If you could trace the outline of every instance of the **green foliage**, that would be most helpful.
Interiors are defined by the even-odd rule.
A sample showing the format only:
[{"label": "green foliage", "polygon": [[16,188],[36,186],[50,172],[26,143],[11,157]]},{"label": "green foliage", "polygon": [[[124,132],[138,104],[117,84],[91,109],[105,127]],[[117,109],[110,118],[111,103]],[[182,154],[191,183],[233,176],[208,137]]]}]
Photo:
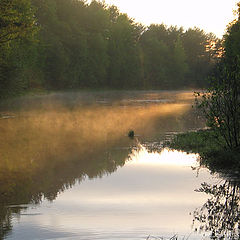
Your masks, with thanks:
[{"label": "green foliage", "polygon": [[180,85],[181,84],[185,85],[186,83],[186,76],[189,70],[189,66],[186,62],[186,55],[185,50],[183,46],[183,44],[180,38],[178,37],[174,44],[173,53],[173,62],[172,60],[173,66],[172,65],[173,73],[173,79],[177,79],[179,82],[174,81],[176,85],[176,83]]},{"label": "green foliage", "polygon": [[108,6],[102,2],[93,0],[90,4],[83,0],[1,0],[0,5],[0,92],[1,97],[18,94],[32,88],[59,89],[86,88],[113,88],[118,89],[141,88],[181,88],[189,86],[194,87],[202,86],[213,61],[213,55],[206,46],[213,37],[198,29],[190,29],[185,32],[180,28],[172,26],[168,27],[163,24],[159,25],[152,25],[147,28],[135,22],[125,14],[120,13],[116,6]]},{"label": "green foliage", "polygon": [[189,132],[181,134],[177,134],[170,143],[166,144],[171,148],[181,150],[188,152],[192,152],[200,154],[200,164],[209,168],[214,172],[220,170],[233,169],[240,168],[239,160],[240,156],[238,149],[230,150],[225,147],[225,141],[223,137],[219,133],[212,130],[200,130],[196,132]]},{"label": "green foliage", "polygon": [[214,131],[204,130],[199,130],[201,131],[194,132],[190,132],[179,134],[177,134],[169,144],[170,147],[175,149],[182,150],[189,152],[199,153],[208,152],[212,150],[216,150],[220,148],[221,148],[222,138],[220,141],[219,136],[217,136]]},{"label": "green foliage", "polygon": [[147,84],[153,87],[175,88],[177,87],[181,88],[184,86],[198,87],[206,85],[205,80],[215,62],[214,59],[215,55],[212,48],[209,50],[209,43],[218,41],[213,34],[207,34],[198,28],[190,29],[184,32],[182,28],[178,28],[172,26],[168,28],[163,24],[159,25],[151,25],[142,35],[140,39],[140,43],[143,55],[144,77]]},{"label": "green foliage", "polygon": [[108,53],[110,62],[109,67],[108,83],[110,87],[119,88],[117,87],[124,88],[138,87],[140,83],[138,83],[140,76],[140,61],[138,49],[137,40],[141,33],[141,29],[130,20],[127,15],[123,14],[119,14],[116,18],[116,13],[115,15],[114,23],[112,23],[110,34]]},{"label": "green foliage", "polygon": [[29,0],[1,0],[0,7],[0,44],[8,43],[13,40],[25,37],[27,37],[32,34],[33,34],[36,29],[35,23],[34,10]]},{"label": "green foliage", "polygon": [[[240,167],[240,82],[240,2],[238,5],[238,18],[229,25],[226,35],[224,37],[223,48],[216,49],[216,46],[219,46],[217,40],[214,47],[210,47],[210,56],[214,56],[215,59],[219,59],[217,64],[210,78],[210,87],[203,92],[196,93],[196,105],[205,118],[210,131],[199,132],[195,133],[188,133],[184,135],[177,136],[172,143],[172,147],[176,147],[182,149],[190,151],[191,150],[200,153],[203,164],[208,166],[213,169],[220,168],[229,168]],[[197,36],[203,36],[199,31]],[[209,44],[213,46],[214,44]]]},{"label": "green foliage", "polygon": [[164,25],[151,25],[147,31],[145,31],[141,37],[140,42],[143,55],[144,79],[145,85],[152,87],[166,87],[168,83],[167,74],[168,76],[169,62],[170,62],[169,57],[169,48],[164,39],[166,39],[167,31]]},{"label": "green foliage", "polygon": [[185,50],[186,57],[186,61],[188,65],[189,69],[186,79],[190,85],[195,86],[202,87],[206,87],[207,83],[206,82],[207,77],[211,71],[215,63],[214,59],[215,57],[214,49],[211,45],[211,43],[217,44],[218,40],[215,35],[211,34],[207,34],[202,30],[198,28],[191,28],[186,31],[182,37],[183,46]]},{"label": "green foliage", "polygon": [[216,132],[217,132],[225,139],[225,143],[227,147],[231,149],[238,148],[240,145],[240,90],[239,65],[240,61],[236,61],[235,66],[230,66],[225,62],[221,64],[221,68],[218,73],[218,75],[212,78],[212,87],[206,92],[201,94],[201,99],[197,103],[198,108],[202,111],[207,120],[208,126],[212,128]]},{"label": "green foliage", "polygon": [[225,34],[224,48],[225,46],[224,53],[211,79],[211,86],[207,91],[201,94],[197,94],[202,97],[197,101],[197,105],[202,111],[207,120],[207,125],[224,138],[226,146],[230,149],[235,149],[239,148],[240,144],[240,74],[240,52],[238,47],[240,38],[240,19],[239,19],[230,26],[226,35]]},{"label": "green foliage", "polygon": [[6,97],[23,91],[32,85],[33,82],[37,82],[39,78],[37,72],[36,61],[37,49],[34,37],[38,29],[35,19],[35,11],[29,0],[12,1],[4,0],[0,4],[0,98]]},{"label": "green foliage", "polygon": [[233,62],[236,60],[236,56],[239,56],[240,54],[240,2],[236,5],[238,6],[237,15],[238,15],[237,19],[230,23],[227,29],[227,31],[224,37],[225,59],[226,58],[228,62]]}]

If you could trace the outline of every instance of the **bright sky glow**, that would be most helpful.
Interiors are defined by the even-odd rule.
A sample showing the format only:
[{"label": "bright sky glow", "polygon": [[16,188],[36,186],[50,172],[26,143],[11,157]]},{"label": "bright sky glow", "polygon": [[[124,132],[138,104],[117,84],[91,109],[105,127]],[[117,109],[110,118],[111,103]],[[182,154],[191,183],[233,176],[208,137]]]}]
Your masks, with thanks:
[{"label": "bright sky glow", "polygon": [[153,152],[149,153],[145,147],[139,144],[138,149],[132,151],[132,152],[129,157],[130,161],[129,160],[129,164],[139,165],[156,165],[177,166],[190,166],[195,167],[200,165],[197,161],[200,155],[196,154],[189,154],[175,150],[168,150],[167,148],[163,149],[160,153],[156,152]]},{"label": "bright sky glow", "polygon": [[224,34],[227,24],[233,20],[234,20],[233,10],[237,9],[236,8],[236,3],[240,1],[236,0],[180,0],[113,0],[104,0],[108,4],[112,4],[118,7],[122,13],[128,13],[128,16],[135,19],[135,21],[143,23],[145,25],[149,25],[152,23],[159,24],[163,23],[167,25],[173,25],[182,26],[186,29],[195,26],[200,28],[207,32],[212,32],[220,38]]}]

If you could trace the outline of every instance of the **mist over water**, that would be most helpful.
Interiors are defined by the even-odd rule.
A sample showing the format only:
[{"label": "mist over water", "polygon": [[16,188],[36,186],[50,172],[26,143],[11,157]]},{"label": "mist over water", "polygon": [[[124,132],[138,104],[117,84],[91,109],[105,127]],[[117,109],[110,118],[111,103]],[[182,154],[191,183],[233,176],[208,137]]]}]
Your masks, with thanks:
[{"label": "mist over water", "polygon": [[[191,166],[196,166],[198,156],[165,149],[162,146],[163,141],[169,139],[177,132],[183,132],[204,127],[204,123],[194,114],[192,92],[161,92],[137,91],[115,92],[107,91],[102,93],[96,92],[84,92],[60,93],[35,97],[25,97],[7,102],[1,106],[0,128],[2,133],[0,137],[0,192],[1,196],[0,205],[1,237],[5,239],[141,239],[149,234],[168,236],[177,233],[184,235],[191,232],[192,217],[188,214],[204,202],[205,198],[196,194],[194,190],[199,187],[203,179],[211,179],[209,172],[204,170],[201,176],[196,178],[197,173],[192,171]],[[135,131],[135,138],[131,139],[127,136],[130,129]]]},{"label": "mist over water", "polygon": [[[95,96],[95,102],[89,95],[73,93],[58,95],[44,98],[44,96],[39,99],[22,99],[18,100],[19,108],[10,112],[3,112],[0,127],[2,133],[0,137],[0,153],[4,160],[0,163],[10,168],[34,166],[44,161],[51,159],[65,159],[71,157],[80,157],[83,153],[107,147],[108,148],[117,144],[124,144],[130,140],[126,136],[129,130],[133,129],[139,137],[150,136],[158,131],[157,134],[177,130],[183,131],[189,126],[183,126],[181,119],[182,116],[191,110],[191,102],[186,101],[186,96],[189,97],[190,93],[176,93],[175,98],[168,99],[167,93],[158,94],[156,93],[145,93],[133,95],[135,97],[131,97],[130,92],[125,99],[121,94],[118,99],[115,95],[113,99],[110,91],[110,94]],[[10,116],[10,118],[4,118],[4,116]]]}]

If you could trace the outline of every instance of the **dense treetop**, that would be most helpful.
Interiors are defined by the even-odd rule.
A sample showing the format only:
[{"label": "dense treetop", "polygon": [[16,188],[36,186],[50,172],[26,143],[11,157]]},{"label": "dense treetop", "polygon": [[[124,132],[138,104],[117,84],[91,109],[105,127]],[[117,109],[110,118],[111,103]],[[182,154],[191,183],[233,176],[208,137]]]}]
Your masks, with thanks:
[{"label": "dense treetop", "polygon": [[196,28],[186,30],[173,26],[169,27],[163,24],[157,25],[143,26],[118,10],[116,6],[109,6],[95,0],[90,3],[82,0],[1,0],[0,6],[0,96],[13,95],[33,88],[56,89],[88,88],[131,89],[162,89],[196,87],[206,86],[206,77],[214,65],[218,55],[216,50],[219,40],[212,34],[206,34],[203,30]]}]

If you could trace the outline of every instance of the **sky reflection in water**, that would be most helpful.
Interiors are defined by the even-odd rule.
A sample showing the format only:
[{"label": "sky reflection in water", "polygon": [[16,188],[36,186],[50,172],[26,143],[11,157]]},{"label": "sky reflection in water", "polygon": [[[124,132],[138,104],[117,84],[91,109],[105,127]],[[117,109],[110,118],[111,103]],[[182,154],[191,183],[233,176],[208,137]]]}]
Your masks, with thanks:
[{"label": "sky reflection in water", "polygon": [[[191,225],[193,217],[188,214],[204,203],[206,199],[205,194],[193,192],[200,187],[203,181],[212,182],[212,178],[207,170],[202,169],[197,178],[197,172],[192,170],[191,166],[196,166],[198,155],[182,153],[165,149],[161,150],[161,142],[172,136],[173,132],[183,132],[204,127],[204,123],[194,115],[192,107],[193,99],[193,92],[162,92],[110,92],[99,93],[59,93],[35,98],[18,100],[12,104],[13,108],[11,113],[9,105],[0,106],[7,109],[1,116],[13,114],[14,118],[0,118],[0,128],[2,132],[0,136],[0,194],[7,197],[3,200],[2,216],[7,226],[7,230],[2,234],[6,240],[13,239],[36,240],[45,239],[74,239],[78,240],[111,239],[145,239],[149,235],[169,237],[176,233],[182,236],[187,236],[192,232]],[[133,128],[142,145],[137,141],[127,138],[127,132]],[[149,152],[148,149],[152,149],[149,144],[161,152]],[[16,207],[4,207],[15,203]],[[133,148],[129,154],[129,146]],[[31,202],[39,204],[28,204]]]},{"label": "sky reflection in water", "polygon": [[[162,236],[169,237],[177,233],[180,236],[188,236],[193,230],[191,229],[192,217],[189,213],[194,211],[195,208],[201,206],[206,200],[205,194],[193,192],[200,186],[201,182],[209,180],[214,181],[207,170],[202,169],[197,178],[197,173],[190,168],[198,166],[198,155],[164,149],[160,153],[154,152],[148,152],[144,146],[139,144],[129,155],[125,166],[108,176],[103,176],[102,178],[88,179],[76,185],[70,190],[65,191],[55,200],[53,204],[46,201],[45,200],[41,206],[29,208],[21,218],[19,223],[15,220],[13,233],[6,239],[19,239],[21,233],[25,240],[41,239],[135,239],[146,238],[149,234],[157,236]],[[201,239],[201,237],[193,234],[191,239]],[[116,151],[121,151],[121,149],[116,149]]]},{"label": "sky reflection in water", "polygon": [[190,166],[195,167],[199,166],[198,160],[199,156],[198,154],[188,154],[188,153],[175,150],[172,150],[167,148],[163,148],[160,153],[156,151],[150,152],[147,149],[147,148],[140,144],[139,143],[137,149],[133,149],[131,155],[130,153],[129,159],[131,160],[130,164],[139,165],[139,164],[152,165],[163,165],[176,166],[174,167],[181,166]]}]

